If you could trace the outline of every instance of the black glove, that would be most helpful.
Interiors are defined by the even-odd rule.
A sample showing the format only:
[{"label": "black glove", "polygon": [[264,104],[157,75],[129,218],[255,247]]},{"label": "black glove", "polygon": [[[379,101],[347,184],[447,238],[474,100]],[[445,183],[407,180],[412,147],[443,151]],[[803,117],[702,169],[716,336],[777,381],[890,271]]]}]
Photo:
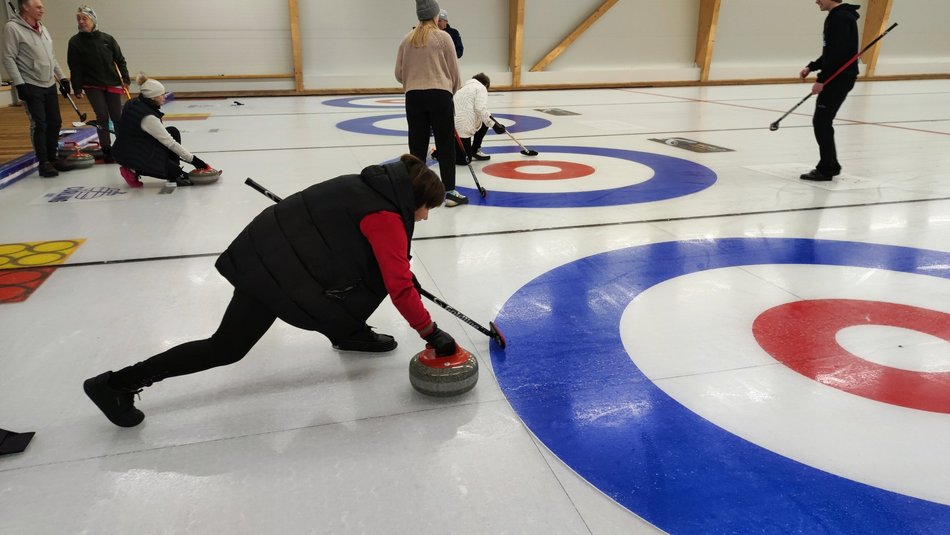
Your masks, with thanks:
[{"label": "black glove", "polygon": [[71,85],[69,79],[60,79],[59,83],[60,87],[60,91],[64,98],[68,96],[71,91]]},{"label": "black glove", "polygon": [[496,121],[493,125],[492,127],[493,131],[497,134],[504,134],[506,131],[506,127],[502,124]]},{"label": "black glove", "polygon": [[195,155],[193,155],[193,160],[192,158],[191,164],[195,166],[196,169],[206,169],[210,167],[208,164]]},{"label": "black glove", "polygon": [[16,88],[17,96],[19,100],[24,102],[28,100],[27,91],[27,84],[23,83],[15,86]]},{"label": "black glove", "polygon": [[429,345],[434,348],[438,357],[444,357],[453,356],[457,351],[457,346],[455,340],[447,333],[443,331],[433,322],[433,330],[425,339]]}]

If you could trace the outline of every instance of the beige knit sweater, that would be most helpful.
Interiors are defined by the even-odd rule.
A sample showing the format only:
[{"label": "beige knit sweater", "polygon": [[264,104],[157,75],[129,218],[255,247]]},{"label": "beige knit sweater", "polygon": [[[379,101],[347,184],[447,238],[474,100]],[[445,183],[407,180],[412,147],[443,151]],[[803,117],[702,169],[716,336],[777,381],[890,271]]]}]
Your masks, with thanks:
[{"label": "beige knit sweater", "polygon": [[460,87],[460,78],[457,58],[453,42],[448,33],[440,30],[431,31],[426,46],[418,48],[412,46],[410,39],[411,31],[403,40],[398,49],[395,68],[395,77],[403,86],[405,92],[414,90],[437,89],[442,89],[454,94]]}]

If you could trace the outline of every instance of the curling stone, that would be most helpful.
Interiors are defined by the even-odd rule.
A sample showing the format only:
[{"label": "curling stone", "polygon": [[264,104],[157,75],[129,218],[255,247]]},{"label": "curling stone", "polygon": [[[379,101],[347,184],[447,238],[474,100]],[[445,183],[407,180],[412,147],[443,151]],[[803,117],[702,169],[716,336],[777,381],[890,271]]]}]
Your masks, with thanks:
[{"label": "curling stone", "polygon": [[189,172],[188,176],[194,185],[205,185],[217,182],[223,171],[208,167],[204,169],[195,169]]},{"label": "curling stone", "polygon": [[58,148],[57,155],[59,159],[64,159],[71,155],[77,151],[80,150],[78,144],[75,142],[63,142]]},{"label": "curling stone", "polygon": [[478,363],[475,357],[467,351],[459,346],[455,355],[447,357],[437,357],[433,348],[428,346],[423,351],[415,355],[411,360],[409,366],[410,384],[419,392],[430,396],[445,397],[459,395],[472,389],[476,385],[478,377]]},{"label": "curling stone", "polygon": [[95,163],[95,158],[91,155],[77,149],[76,151],[66,156],[63,160],[65,162],[66,166],[72,169],[82,169],[92,167]]},{"label": "curling stone", "polygon": [[88,154],[92,155],[96,159],[102,159],[104,155],[102,148],[98,142],[93,142],[81,147],[81,151]]}]

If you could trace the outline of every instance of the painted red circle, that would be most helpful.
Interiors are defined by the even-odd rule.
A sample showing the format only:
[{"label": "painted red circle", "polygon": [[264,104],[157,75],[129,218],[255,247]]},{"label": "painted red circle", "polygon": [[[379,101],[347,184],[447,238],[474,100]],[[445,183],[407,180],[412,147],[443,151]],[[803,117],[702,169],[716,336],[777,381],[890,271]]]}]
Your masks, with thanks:
[{"label": "painted red circle", "polygon": [[9,286],[0,286],[0,303],[6,303],[23,301],[24,295],[31,291],[31,289],[24,286],[13,285]]},{"label": "painted red circle", "polygon": [[828,386],[876,401],[920,410],[950,414],[950,372],[922,372],[899,369],[870,362],[849,352],[836,342],[836,333],[844,328],[863,325],[879,325],[903,328],[928,334],[950,342],[950,314],[907,305],[862,300],[831,299],[799,301],[778,306],[763,312],[753,323],[753,333],[759,345],[773,357],[795,371]]},{"label": "painted red circle", "polygon": [[[555,180],[579,178],[590,175],[596,171],[590,166],[573,162],[546,160],[534,160],[532,161],[519,161],[505,162],[488,165],[481,169],[484,173],[501,178],[524,180]],[[552,173],[525,173],[518,171],[519,168],[528,166],[545,166],[558,168],[559,171]]]},{"label": "painted red circle", "polygon": [[15,269],[13,270],[5,270],[5,272],[0,272],[0,285],[6,285],[25,284],[39,280],[45,275],[42,271],[27,269]]}]

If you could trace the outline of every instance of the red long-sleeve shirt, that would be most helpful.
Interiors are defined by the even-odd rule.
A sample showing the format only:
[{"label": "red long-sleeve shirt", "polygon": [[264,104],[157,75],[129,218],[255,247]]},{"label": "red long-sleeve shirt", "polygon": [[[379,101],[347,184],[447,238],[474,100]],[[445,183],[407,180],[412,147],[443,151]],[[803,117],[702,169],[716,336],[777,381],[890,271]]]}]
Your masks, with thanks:
[{"label": "red long-sleeve shirt", "polygon": [[433,322],[412,282],[409,260],[406,253],[408,249],[408,239],[402,219],[397,213],[386,211],[378,211],[365,216],[360,222],[361,233],[368,239],[378,263],[385,287],[394,305],[407,322],[422,335]]}]

